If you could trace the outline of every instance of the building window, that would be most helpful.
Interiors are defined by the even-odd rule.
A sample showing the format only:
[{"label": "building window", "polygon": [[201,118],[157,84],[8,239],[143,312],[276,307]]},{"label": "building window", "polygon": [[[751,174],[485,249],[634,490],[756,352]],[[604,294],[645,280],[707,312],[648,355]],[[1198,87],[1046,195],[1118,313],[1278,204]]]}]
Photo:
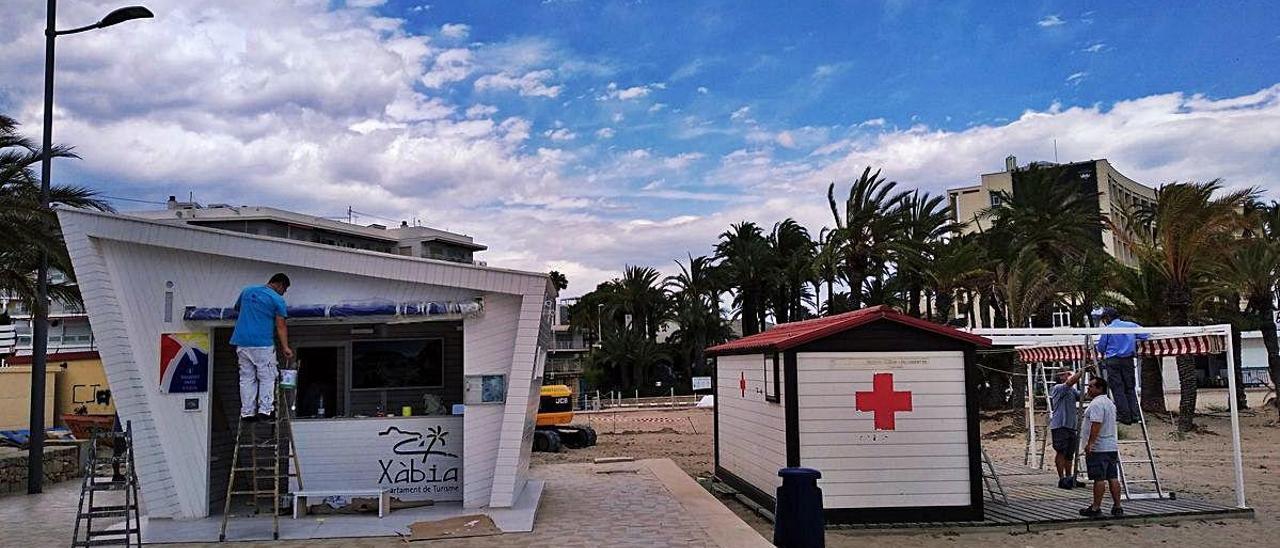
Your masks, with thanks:
[{"label": "building window", "polygon": [[443,386],[443,339],[426,339],[422,340],[399,340],[357,341],[352,343],[352,389],[372,389],[434,387]]},{"label": "building window", "polygon": [[1000,194],[993,191],[990,195],[990,203],[991,207],[998,207],[1002,205],[1002,200]]},{"label": "building window", "polygon": [[1061,304],[1055,304],[1052,316],[1052,322],[1054,327],[1071,327],[1071,311],[1068,307]]}]

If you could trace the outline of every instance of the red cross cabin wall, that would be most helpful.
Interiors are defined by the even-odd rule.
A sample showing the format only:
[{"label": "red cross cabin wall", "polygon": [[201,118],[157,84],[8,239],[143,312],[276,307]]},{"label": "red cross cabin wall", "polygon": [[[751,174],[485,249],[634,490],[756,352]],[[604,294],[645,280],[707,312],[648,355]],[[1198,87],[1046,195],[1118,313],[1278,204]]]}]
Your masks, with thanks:
[{"label": "red cross cabin wall", "polygon": [[821,470],[824,508],[899,508],[950,506],[968,506],[972,503],[971,480],[968,409],[965,390],[965,357],[963,352],[798,352],[798,418],[801,465]]}]

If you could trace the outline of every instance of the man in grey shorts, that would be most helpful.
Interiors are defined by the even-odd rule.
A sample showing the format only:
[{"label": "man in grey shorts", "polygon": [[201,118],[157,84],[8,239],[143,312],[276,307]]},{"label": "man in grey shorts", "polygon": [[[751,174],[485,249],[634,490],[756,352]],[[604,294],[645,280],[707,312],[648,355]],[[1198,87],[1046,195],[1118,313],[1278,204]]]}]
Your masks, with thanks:
[{"label": "man in grey shorts", "polygon": [[1050,391],[1051,416],[1049,425],[1052,438],[1052,445],[1055,452],[1055,464],[1059,479],[1058,488],[1069,489],[1075,488],[1074,460],[1079,441],[1077,411],[1080,393],[1075,387],[1084,371],[1076,372],[1069,367],[1063,367],[1057,374],[1058,383]]},{"label": "man in grey shorts", "polygon": [[1112,516],[1124,516],[1124,511],[1121,506],[1121,487],[1119,481],[1119,462],[1116,417],[1116,406],[1108,396],[1108,382],[1100,377],[1093,377],[1089,384],[1087,392],[1092,399],[1085,413],[1085,421],[1088,426],[1089,436],[1085,446],[1087,471],[1089,479],[1093,481],[1092,504],[1088,507],[1080,510],[1080,514],[1087,517],[1095,517],[1102,514],[1101,505],[1105,493],[1109,485],[1113,503],[1111,511]]}]

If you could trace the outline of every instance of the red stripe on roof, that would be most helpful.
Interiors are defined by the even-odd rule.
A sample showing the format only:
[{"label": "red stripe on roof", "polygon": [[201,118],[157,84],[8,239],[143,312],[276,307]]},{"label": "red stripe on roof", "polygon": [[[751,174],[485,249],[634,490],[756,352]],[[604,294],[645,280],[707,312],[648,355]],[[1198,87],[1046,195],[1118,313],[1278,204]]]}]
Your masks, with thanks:
[{"label": "red stripe on roof", "polygon": [[708,348],[705,352],[711,356],[729,354],[738,354],[785,350],[879,320],[886,320],[977,345],[991,346],[989,339],[953,328],[903,314],[884,305],[880,305],[827,317],[780,324],[767,331]]}]

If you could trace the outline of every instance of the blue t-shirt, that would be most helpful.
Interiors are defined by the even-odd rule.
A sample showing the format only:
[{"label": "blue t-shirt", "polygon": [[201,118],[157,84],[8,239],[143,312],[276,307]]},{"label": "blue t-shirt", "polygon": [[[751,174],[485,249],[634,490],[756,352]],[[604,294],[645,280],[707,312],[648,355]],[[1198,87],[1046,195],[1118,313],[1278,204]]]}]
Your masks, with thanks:
[{"label": "blue t-shirt", "polygon": [[1050,429],[1069,428],[1073,430],[1077,429],[1078,423],[1076,419],[1077,403],[1079,399],[1079,391],[1065,384],[1058,384],[1051,388],[1050,398],[1052,406],[1050,424]]},{"label": "blue t-shirt", "polygon": [[286,303],[282,297],[271,288],[265,285],[247,286],[238,297],[235,307],[239,312],[230,343],[239,347],[269,347],[275,344],[274,334],[276,317],[287,317]]}]

